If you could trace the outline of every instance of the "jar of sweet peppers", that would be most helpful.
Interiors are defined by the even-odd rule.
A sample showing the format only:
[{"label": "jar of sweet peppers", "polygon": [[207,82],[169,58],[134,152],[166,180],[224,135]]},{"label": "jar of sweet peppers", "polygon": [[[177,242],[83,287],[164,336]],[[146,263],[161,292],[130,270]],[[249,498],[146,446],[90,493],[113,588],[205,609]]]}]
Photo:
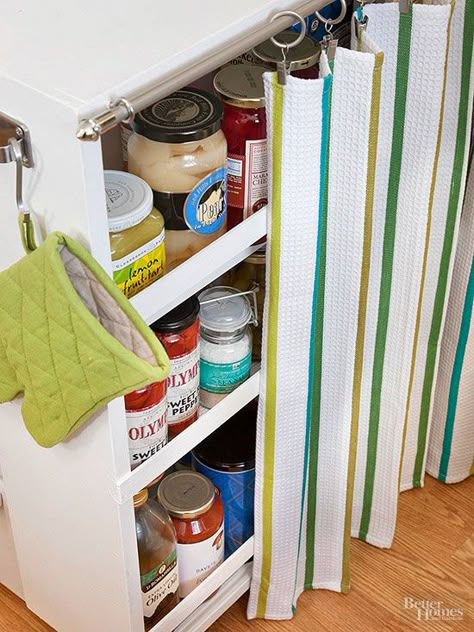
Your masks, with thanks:
[{"label": "jar of sweet peppers", "polygon": [[262,74],[267,70],[265,67],[246,64],[225,67],[217,73],[214,79],[214,87],[224,102],[224,116],[222,128],[227,140],[228,150],[227,158],[228,178],[228,214],[227,227],[230,229],[264,206],[267,202],[268,195],[267,188],[268,184],[265,100]]},{"label": "jar of sweet peppers", "polygon": [[128,440],[131,468],[133,469],[154,454],[166,444],[168,439],[167,416],[167,381],[163,380],[149,385],[125,395],[125,403],[128,432]]},{"label": "jar of sweet peppers", "polygon": [[219,491],[207,477],[197,472],[179,471],[165,477],[158,488],[158,501],[170,515],[176,531],[179,580],[179,592],[181,599],[190,593],[224,561],[224,508]]},{"label": "jar of sweet peppers", "polygon": [[161,277],[165,272],[165,233],[163,216],[153,205],[153,194],[148,184],[140,178],[126,172],[107,170],[104,175],[113,275],[114,280],[123,293],[129,298]]},{"label": "jar of sweet peppers", "polygon": [[199,341],[199,316],[200,306],[197,297],[191,297],[150,326],[161,341],[169,357],[171,366],[168,381],[168,410],[167,414],[169,439],[173,438],[196,420],[198,416],[199,400],[199,362],[200,358]]}]

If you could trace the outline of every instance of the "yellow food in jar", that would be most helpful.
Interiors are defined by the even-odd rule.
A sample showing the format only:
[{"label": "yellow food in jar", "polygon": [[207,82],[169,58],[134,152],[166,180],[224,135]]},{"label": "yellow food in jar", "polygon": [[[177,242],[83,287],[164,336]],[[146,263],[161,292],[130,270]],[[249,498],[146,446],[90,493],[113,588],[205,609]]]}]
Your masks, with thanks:
[{"label": "yellow food in jar", "polygon": [[162,215],[153,205],[153,193],[148,184],[136,176],[125,172],[115,171],[105,171],[105,185],[109,227],[109,234],[112,260],[113,278],[124,294],[129,298],[164,275],[166,262],[164,219]]}]

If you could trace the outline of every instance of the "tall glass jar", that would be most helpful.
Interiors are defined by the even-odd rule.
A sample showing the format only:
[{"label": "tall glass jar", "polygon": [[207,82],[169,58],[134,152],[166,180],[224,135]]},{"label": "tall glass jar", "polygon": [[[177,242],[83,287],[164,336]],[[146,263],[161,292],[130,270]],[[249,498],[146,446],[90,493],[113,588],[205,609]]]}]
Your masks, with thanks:
[{"label": "tall glass jar", "polygon": [[128,170],[142,178],[153,188],[154,203],[165,217],[167,270],[172,269],[219,237],[226,230],[227,192],[226,162],[227,150],[226,140],[221,128],[223,112],[222,105],[215,96],[194,88],[185,88],[159,101],[137,114],[132,124],[133,131],[128,142]]},{"label": "tall glass jar", "polygon": [[228,168],[228,230],[233,227],[267,204],[268,194],[267,148],[266,131],[265,99],[262,75],[267,68],[248,64],[225,66],[214,78],[215,89],[224,102],[224,117],[222,127],[227,140],[228,148],[227,164]]},{"label": "tall glass jar", "polygon": [[152,626],[169,612],[179,602],[179,584],[177,562],[176,537],[173,524],[168,514],[156,501],[148,499],[148,490],[144,489],[134,496],[133,500],[134,504],[137,541],[144,617],[147,629]]},{"label": "tall glass jar", "polygon": [[252,333],[249,324],[253,319],[253,313],[246,296],[239,295],[238,289],[222,286],[209,288],[200,294],[199,299],[201,303],[201,320],[200,335],[201,339],[200,384],[200,400],[203,407],[210,408],[215,405],[247,379],[250,375],[252,352]]}]

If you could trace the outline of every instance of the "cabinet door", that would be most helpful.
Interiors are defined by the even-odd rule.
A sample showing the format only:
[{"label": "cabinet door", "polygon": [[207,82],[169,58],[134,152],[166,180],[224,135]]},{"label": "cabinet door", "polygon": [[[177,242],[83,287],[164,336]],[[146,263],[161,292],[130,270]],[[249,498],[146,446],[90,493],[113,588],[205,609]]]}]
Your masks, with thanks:
[{"label": "cabinet door", "polygon": [[4,491],[2,479],[0,477],[0,582],[6,586],[23,599],[23,590],[18,565],[15,546],[11,529],[7,500]]}]

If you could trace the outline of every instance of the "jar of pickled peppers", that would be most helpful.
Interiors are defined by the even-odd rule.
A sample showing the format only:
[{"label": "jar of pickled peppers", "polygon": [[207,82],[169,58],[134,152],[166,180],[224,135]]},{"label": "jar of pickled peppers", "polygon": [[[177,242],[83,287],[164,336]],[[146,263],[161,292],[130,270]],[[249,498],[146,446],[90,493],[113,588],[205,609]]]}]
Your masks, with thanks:
[{"label": "jar of pickled peppers", "polygon": [[262,74],[267,70],[266,67],[246,64],[228,66],[220,70],[214,78],[214,87],[224,103],[224,116],[222,126],[228,145],[227,161],[228,179],[228,211],[227,228],[230,229],[264,206],[268,200],[267,144],[264,88]]},{"label": "jar of pickled peppers", "polygon": [[168,409],[167,413],[168,427],[168,435],[170,439],[177,435],[194,422],[198,418],[199,398],[199,364],[200,360],[199,345],[199,315],[200,307],[198,299],[192,296],[150,326],[161,341],[170,359],[170,374],[168,378]]}]

